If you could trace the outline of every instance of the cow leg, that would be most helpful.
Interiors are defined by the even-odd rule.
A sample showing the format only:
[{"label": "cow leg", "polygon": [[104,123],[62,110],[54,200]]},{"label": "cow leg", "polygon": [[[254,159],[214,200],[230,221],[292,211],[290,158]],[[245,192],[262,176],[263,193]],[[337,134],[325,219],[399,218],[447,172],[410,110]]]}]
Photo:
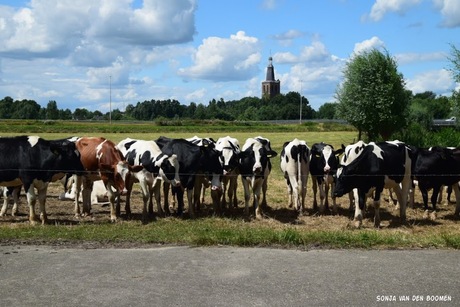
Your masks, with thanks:
[{"label": "cow leg", "polygon": [[[132,211],[131,213],[130,201],[132,190],[134,182],[131,180],[128,181],[130,182],[126,182],[126,191],[127,189],[125,200],[125,213],[129,219],[130,216],[131,218]],[[120,216],[119,204],[118,197],[117,201],[116,216]],[[145,206],[145,201],[144,203],[144,208]],[[141,184],[141,188],[142,190],[142,186]],[[145,195],[143,194],[142,194],[143,196]]]},{"label": "cow leg", "polygon": [[16,216],[18,213],[19,197],[22,186],[18,186],[17,188],[16,186],[12,192],[13,201],[12,216]]},{"label": "cow leg", "polygon": [[261,207],[260,198],[262,187],[262,186],[258,184],[257,183],[253,189],[254,203],[255,215],[256,219],[262,219],[262,212]]},{"label": "cow leg", "polygon": [[193,190],[193,202],[191,205],[189,202],[189,212],[193,211],[194,214],[195,207],[199,212],[200,208],[200,199],[203,186],[205,179],[202,175],[197,175],[195,180],[195,184]]},{"label": "cow leg", "polygon": [[[83,206],[82,214],[85,216],[89,216],[91,213],[91,194],[93,186],[93,181],[87,177],[83,177],[82,183],[83,187],[82,194],[82,200]],[[109,194],[109,196],[112,192],[112,191],[108,189],[107,190]],[[109,199],[110,201],[110,196]]]},{"label": "cow leg", "polygon": [[29,207],[29,221],[31,225],[35,225],[37,222],[37,218],[35,212],[35,206],[37,198],[36,193],[35,195],[35,190],[33,185],[29,185],[27,189],[25,185],[26,196]]},{"label": "cow leg", "polygon": [[172,190],[173,195],[176,194],[177,200],[177,215],[181,217],[183,216],[184,208],[184,202],[183,198],[184,194],[184,190],[181,189],[183,188],[177,187],[173,187]]},{"label": "cow leg", "polygon": [[80,192],[81,190],[83,178],[82,176],[72,175],[74,176],[73,180],[72,189],[74,192],[74,199],[75,203],[74,212],[76,218],[79,218],[81,213],[79,203]]},{"label": "cow leg", "polygon": [[379,228],[380,226],[380,200],[381,194],[383,190],[383,187],[378,187],[377,189],[376,187],[374,198],[374,203],[373,201],[375,211],[374,216],[374,227]]},{"label": "cow leg", "polygon": [[425,211],[429,210],[428,209],[428,190],[426,188],[419,184],[419,188],[422,195],[422,198],[424,206]]},{"label": "cow leg", "polygon": [[163,183],[163,187],[164,203],[164,207],[163,205],[164,210],[168,215],[171,213],[170,208],[171,210],[175,207],[170,206],[169,203],[169,199],[170,183],[164,182]]},{"label": "cow leg", "polygon": [[262,200],[260,204],[263,209],[267,209],[268,207],[266,199],[266,194],[268,187],[268,180],[266,176],[263,180],[262,187]]},{"label": "cow leg", "polygon": [[242,182],[244,190],[245,208],[245,212],[246,216],[249,216],[249,209],[250,193],[250,189],[248,180],[244,178],[242,178]]},{"label": "cow leg", "polygon": [[366,192],[361,189],[353,189],[352,193],[354,194],[355,210],[354,218],[355,226],[356,228],[360,228],[362,226],[363,214],[362,212],[365,206]]},{"label": "cow leg", "polygon": [[286,178],[286,182],[288,195],[288,207],[291,208],[293,207],[294,200],[293,199],[293,192],[294,194],[293,188],[290,182],[290,179],[288,178]]},{"label": "cow leg", "polygon": [[313,209],[316,210],[318,209],[317,196],[316,198],[317,192],[318,181],[317,178],[313,176],[312,178],[312,182],[313,198]]},{"label": "cow leg", "polygon": [[233,203],[233,207],[236,208],[238,207],[237,192],[237,179],[236,177],[230,179],[230,184],[228,192],[229,199],[229,203]]},{"label": "cow leg", "polygon": [[327,199],[325,193],[324,183],[322,181],[319,185],[320,203],[319,211],[322,215],[324,213],[325,209],[329,209]]},{"label": "cow leg", "polygon": [[[336,201],[336,197],[335,197],[333,192],[335,188],[335,187],[332,177],[331,180],[330,188],[331,192],[331,197],[333,205],[333,214],[337,214],[338,212]],[[328,194],[326,191],[326,198],[328,198]],[[329,185],[328,184],[326,190],[329,189]]]},{"label": "cow leg", "polygon": [[46,203],[46,197],[48,185],[48,183],[43,183],[38,189],[38,198],[40,209],[40,218],[43,225],[47,223]]},{"label": "cow leg", "polygon": [[440,193],[440,189],[444,188],[443,187],[435,186],[437,187],[433,187],[433,190],[431,200],[432,205],[433,209],[433,211],[431,215],[430,216],[431,219],[434,220],[436,219],[436,205],[438,198],[438,194]]},{"label": "cow leg", "polygon": [[141,189],[143,201],[143,205],[142,218],[143,222],[146,222],[148,220],[148,216],[149,214],[153,215],[153,205],[151,201],[151,198],[150,191],[148,183],[144,179],[140,179],[139,182]]},{"label": "cow leg", "polygon": [[[157,214],[160,216],[164,217],[165,213],[161,205],[161,192],[160,194],[162,180],[157,178],[155,178],[151,189],[150,196],[150,202],[152,202],[152,198],[155,198],[155,201],[157,205]],[[167,212],[169,215],[169,209],[168,207]],[[149,203],[149,207],[150,209],[150,205]],[[153,203],[152,206],[153,208]]]},{"label": "cow leg", "polygon": [[[112,187],[110,183],[106,183],[105,185],[107,190],[109,202],[110,204],[110,218],[111,222],[116,222],[117,220],[116,210],[115,205],[116,196],[120,194],[119,193],[112,190]],[[90,196],[89,199],[90,201]]]},{"label": "cow leg", "polygon": [[2,208],[0,212],[0,216],[4,216],[6,214],[8,206],[9,201],[8,192],[8,188],[6,187],[2,187],[3,189],[3,203]]},{"label": "cow leg", "polygon": [[227,196],[228,194],[229,204],[229,208],[230,206],[230,199],[231,201],[230,194],[230,184],[231,186],[230,179],[229,180],[228,176],[224,175],[222,179],[222,200],[221,205],[223,209],[226,209],[227,207]]},{"label": "cow leg", "polygon": [[455,195],[456,201],[456,207],[454,215],[457,216],[459,216],[460,212],[460,188],[458,183],[454,183],[456,184],[452,185],[452,188]]},{"label": "cow leg", "polygon": [[193,201],[193,190],[195,189],[187,189],[187,198],[189,210],[189,214],[190,218],[195,218],[195,213]]}]

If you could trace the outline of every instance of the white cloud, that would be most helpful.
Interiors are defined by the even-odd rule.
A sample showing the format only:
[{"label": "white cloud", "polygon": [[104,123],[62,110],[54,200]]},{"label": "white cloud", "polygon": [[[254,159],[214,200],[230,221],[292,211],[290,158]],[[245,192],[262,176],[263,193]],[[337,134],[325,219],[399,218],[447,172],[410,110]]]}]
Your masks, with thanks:
[{"label": "white cloud", "polygon": [[419,4],[422,0],[376,0],[373,6],[372,5],[371,11],[369,15],[370,19],[374,21],[378,21],[382,19],[384,15],[390,12],[396,12],[394,13],[404,14],[408,10],[414,6]]},{"label": "white cloud", "polygon": [[437,9],[439,9],[444,18],[442,24],[443,26],[451,28],[454,27],[459,27],[460,25],[460,2],[457,0],[434,0],[435,5]]},{"label": "white cloud", "polygon": [[406,87],[414,93],[421,93],[427,91],[432,91],[438,93],[444,93],[448,92],[454,88],[455,84],[453,80],[450,72],[445,69],[441,69],[439,70],[434,70],[425,72],[417,75],[413,78],[406,81]]},{"label": "white cloud", "polygon": [[311,45],[303,47],[299,55],[295,55],[289,52],[280,53],[276,53],[273,57],[277,63],[286,64],[305,62],[313,63],[322,62],[330,60],[331,56],[328,51],[326,47],[322,42],[318,41],[313,41]]},{"label": "white cloud", "polygon": [[407,64],[423,62],[436,61],[445,61],[448,57],[447,53],[443,52],[434,52],[430,53],[406,53],[396,54],[395,57],[397,61],[398,64],[403,65]]},{"label": "white cloud", "polygon": [[193,55],[193,66],[179,69],[178,74],[183,77],[187,78],[220,81],[226,81],[247,80],[259,70],[258,64],[261,58],[259,43],[257,38],[248,36],[244,31],[238,31],[235,35],[231,35],[230,38],[210,37],[206,38]]},{"label": "white cloud", "polygon": [[131,7],[131,0],[113,1],[73,0],[32,0],[27,7],[15,10],[10,8],[0,10],[0,39],[2,43],[0,47],[0,54],[17,57],[23,54],[27,56],[34,55],[38,57],[60,56],[64,58],[75,51],[85,56],[85,47],[89,51],[111,49],[117,50],[120,45],[126,45],[148,47],[181,43],[191,41],[195,33],[194,14],[197,6],[195,0],[179,0],[173,1],[151,0],[144,0],[141,8],[135,9]]},{"label": "white cloud", "polygon": [[358,54],[361,52],[370,50],[376,48],[374,49],[379,49],[383,47],[384,47],[384,42],[377,37],[378,36],[373,36],[372,38],[358,43],[355,43],[354,50],[354,54]]}]

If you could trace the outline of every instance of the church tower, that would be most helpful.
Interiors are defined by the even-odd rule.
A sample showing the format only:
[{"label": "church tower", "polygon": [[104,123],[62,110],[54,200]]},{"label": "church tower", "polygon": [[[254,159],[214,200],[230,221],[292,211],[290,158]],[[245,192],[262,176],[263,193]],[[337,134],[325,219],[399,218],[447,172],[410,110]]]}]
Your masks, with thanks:
[{"label": "church tower", "polygon": [[266,80],[262,82],[262,98],[265,99],[270,99],[278,94],[280,94],[280,82],[279,80],[275,80],[274,69],[272,62],[272,57],[269,57],[269,63],[267,67],[266,76]]}]

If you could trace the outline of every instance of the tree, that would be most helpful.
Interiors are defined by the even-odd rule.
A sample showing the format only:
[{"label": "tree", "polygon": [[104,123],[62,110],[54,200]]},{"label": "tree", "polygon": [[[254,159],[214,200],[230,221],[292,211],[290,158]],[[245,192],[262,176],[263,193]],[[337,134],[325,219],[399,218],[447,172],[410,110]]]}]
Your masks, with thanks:
[{"label": "tree", "polygon": [[457,83],[460,82],[460,51],[455,45],[451,44],[451,56],[447,58],[450,62],[452,66],[448,69],[452,72],[454,79]]},{"label": "tree", "polygon": [[396,62],[385,49],[384,53],[376,49],[373,49],[354,56],[347,64],[344,71],[344,81],[337,91],[336,96],[338,103],[337,108],[338,116],[357,128],[360,133],[359,137],[361,138],[361,131],[367,135],[368,140],[374,140],[380,135],[385,141],[390,138],[393,133],[405,127],[408,113],[409,97],[404,87],[405,83],[402,74],[398,73]]},{"label": "tree", "polygon": [[53,120],[55,120],[59,118],[59,110],[58,110],[56,101],[52,100],[50,100],[47,105],[46,110],[46,119]]},{"label": "tree", "polygon": [[317,118],[322,119],[334,119],[336,111],[337,103],[325,103],[319,107],[317,114]]}]

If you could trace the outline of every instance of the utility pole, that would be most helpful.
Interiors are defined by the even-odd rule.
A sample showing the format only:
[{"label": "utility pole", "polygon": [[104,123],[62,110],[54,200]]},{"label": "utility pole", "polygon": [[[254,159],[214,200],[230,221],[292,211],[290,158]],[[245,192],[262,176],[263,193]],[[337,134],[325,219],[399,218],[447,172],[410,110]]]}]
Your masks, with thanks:
[{"label": "utility pole", "polygon": [[112,121],[111,112],[112,110],[111,105],[112,101],[110,100],[112,100],[111,87],[111,74],[109,77],[109,89],[110,87],[109,93],[110,97],[109,102],[109,122],[111,125]]}]

